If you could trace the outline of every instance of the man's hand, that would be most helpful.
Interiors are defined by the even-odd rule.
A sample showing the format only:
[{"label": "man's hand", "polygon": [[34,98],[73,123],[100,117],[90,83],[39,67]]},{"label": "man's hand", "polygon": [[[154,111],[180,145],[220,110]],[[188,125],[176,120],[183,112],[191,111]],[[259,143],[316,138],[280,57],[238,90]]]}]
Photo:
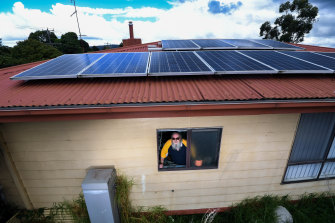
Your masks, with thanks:
[{"label": "man's hand", "polygon": [[163,168],[163,164],[159,164],[159,168]]}]

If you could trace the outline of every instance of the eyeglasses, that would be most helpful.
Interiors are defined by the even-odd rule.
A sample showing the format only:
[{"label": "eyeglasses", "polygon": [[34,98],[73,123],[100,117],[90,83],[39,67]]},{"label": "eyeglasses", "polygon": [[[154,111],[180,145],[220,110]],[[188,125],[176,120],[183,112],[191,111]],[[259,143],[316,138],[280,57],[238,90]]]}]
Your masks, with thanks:
[{"label": "eyeglasses", "polygon": [[178,138],[172,138],[172,140],[180,140],[179,136]]}]

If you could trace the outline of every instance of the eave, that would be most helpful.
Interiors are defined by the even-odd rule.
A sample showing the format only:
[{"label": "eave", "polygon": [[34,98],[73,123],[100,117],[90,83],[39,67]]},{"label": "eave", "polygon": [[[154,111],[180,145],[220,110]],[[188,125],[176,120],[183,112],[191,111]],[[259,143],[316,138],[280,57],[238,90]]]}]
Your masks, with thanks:
[{"label": "eave", "polygon": [[199,103],[160,103],[105,105],[68,106],[36,107],[26,107],[4,108],[0,109],[0,123],[21,122],[54,121],[69,120],[107,119],[145,118],[178,117],[213,116],[242,115],[277,114],[296,113],[334,112],[335,112],[335,99],[327,99],[319,100],[284,100],[250,101],[209,102]]}]

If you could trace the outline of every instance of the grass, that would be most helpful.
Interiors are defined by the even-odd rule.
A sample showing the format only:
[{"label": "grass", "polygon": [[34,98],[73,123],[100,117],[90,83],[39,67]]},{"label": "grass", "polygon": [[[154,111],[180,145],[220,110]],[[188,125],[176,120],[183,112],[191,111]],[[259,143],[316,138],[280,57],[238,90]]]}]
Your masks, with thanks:
[{"label": "grass", "polygon": [[21,210],[17,217],[21,223],[47,223],[64,222],[68,222],[68,219],[75,223],[90,223],[86,205],[83,194],[80,194],[79,197],[71,201],[64,201],[59,203],[55,203],[51,208],[42,208],[31,210]]},{"label": "grass", "polygon": [[[276,221],[275,209],[280,205],[284,207],[291,213],[294,223],[335,223],[335,194],[330,193],[306,194],[300,196],[298,200],[292,202],[290,196],[282,196],[268,195],[251,198],[246,199],[236,204],[232,205],[228,211],[218,213],[215,209],[209,209],[207,214],[165,216],[166,209],[160,206],[156,206],[151,208],[133,207],[129,196],[131,188],[134,184],[133,180],[129,180],[125,175],[118,175],[116,179],[116,200],[118,204],[119,212],[122,223],[149,223],[153,222],[158,223],[249,223],[271,223]],[[78,198],[72,201],[66,201],[56,204],[50,209],[49,214],[45,215],[45,209],[41,208],[36,210],[28,211],[21,211],[20,217],[22,222],[48,223],[61,222],[58,216],[70,216],[74,223],[90,223],[84,197],[82,193]]]},{"label": "grass", "polygon": [[166,209],[160,206],[156,206],[148,209],[141,207],[132,207],[129,196],[130,190],[134,183],[133,180],[127,178],[127,176],[121,174],[117,176],[116,181],[116,200],[118,205],[120,217],[122,223],[149,223],[153,222],[158,223],[163,223],[168,222],[169,217],[165,215]]},{"label": "grass", "polygon": [[335,194],[322,193],[320,194],[306,194],[300,197],[300,198],[296,203],[292,203],[287,206],[287,208],[292,215],[295,222],[300,223],[334,223],[335,221],[335,205],[334,207]]},{"label": "grass", "polygon": [[[250,222],[255,223],[274,223],[276,218],[274,210],[280,205],[286,208],[291,213],[294,223],[335,223],[335,208],[334,204],[335,198],[335,194],[323,193],[320,194],[304,194],[295,202],[290,201],[290,196],[281,196],[267,195],[260,197],[246,199],[235,205],[231,206],[230,210],[225,212],[217,213],[215,217],[211,223],[246,223]],[[186,222],[199,223],[204,223],[203,217],[204,215],[199,214],[197,215],[192,215],[172,216],[175,223],[182,223]]]},{"label": "grass", "polygon": [[80,194],[79,197],[71,201],[64,201],[60,203],[55,203],[51,209],[50,210],[50,216],[57,216],[64,219],[69,217],[76,223],[90,223],[88,212],[83,194]]}]

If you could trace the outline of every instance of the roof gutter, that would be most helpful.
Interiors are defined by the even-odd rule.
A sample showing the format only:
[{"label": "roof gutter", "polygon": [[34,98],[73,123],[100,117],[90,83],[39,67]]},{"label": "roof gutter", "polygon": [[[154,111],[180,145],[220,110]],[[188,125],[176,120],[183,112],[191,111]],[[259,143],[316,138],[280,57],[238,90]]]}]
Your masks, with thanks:
[{"label": "roof gutter", "polygon": [[29,107],[6,109],[0,109],[0,122],[18,122],[41,121],[75,120],[92,119],[134,118],[147,118],[170,117],[206,116],[242,115],[276,114],[295,113],[335,112],[335,100],[315,101],[308,100],[284,101],[279,101],[245,102],[238,101],[234,102],[198,103],[186,104],[170,103],[162,104],[120,105],[87,106],[55,107]]}]

